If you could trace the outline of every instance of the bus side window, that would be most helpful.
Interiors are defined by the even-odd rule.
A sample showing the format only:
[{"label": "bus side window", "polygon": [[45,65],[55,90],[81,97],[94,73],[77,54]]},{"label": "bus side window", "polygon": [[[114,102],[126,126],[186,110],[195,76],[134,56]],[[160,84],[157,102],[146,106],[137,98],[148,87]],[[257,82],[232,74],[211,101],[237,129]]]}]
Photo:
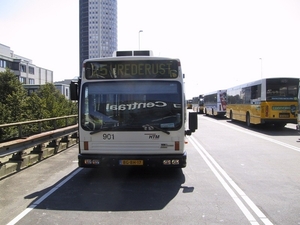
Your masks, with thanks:
[{"label": "bus side window", "polygon": [[261,97],[260,94],[261,92],[260,85],[254,85],[256,86],[252,86],[251,89],[251,99],[257,99]]}]

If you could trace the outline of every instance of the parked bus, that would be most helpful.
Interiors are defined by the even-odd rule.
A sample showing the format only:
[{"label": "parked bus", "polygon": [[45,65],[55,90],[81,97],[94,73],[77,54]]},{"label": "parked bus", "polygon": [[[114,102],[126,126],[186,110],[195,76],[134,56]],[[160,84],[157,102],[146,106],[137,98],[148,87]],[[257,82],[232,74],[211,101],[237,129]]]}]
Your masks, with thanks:
[{"label": "parked bus", "polygon": [[272,124],[279,127],[283,127],[288,123],[297,123],[298,96],[299,84],[299,78],[266,78],[227,89],[227,103],[226,116],[232,120],[237,120],[245,122],[249,127],[253,124]]},{"label": "parked bus", "polygon": [[198,112],[199,102],[199,97],[193,97],[192,100],[192,109],[194,112]]},{"label": "parked bus", "polygon": [[202,114],[203,114],[204,110],[204,96],[203,95],[199,95],[199,107],[198,112]]},{"label": "parked bus", "polygon": [[[197,129],[197,114],[191,112],[187,115],[182,70],[179,59],[160,57],[155,57],[146,51],[119,51],[112,57],[84,60],[82,73],[77,83],[71,83],[71,100],[79,99],[79,148],[78,163],[80,167],[133,166],[156,167],[175,167],[182,168],[186,166],[185,136],[189,135]],[[185,129],[185,121],[188,116],[189,122],[189,129]]]},{"label": "parked bus", "polygon": [[192,105],[193,101],[194,100],[190,99],[188,100],[187,101],[187,109],[192,109]]},{"label": "parked bus", "polygon": [[[298,101],[297,116],[297,124],[296,129],[299,130],[300,130],[300,92],[298,89]],[[300,78],[299,81],[299,86],[298,86],[300,89]]]},{"label": "parked bus", "polygon": [[204,100],[203,95],[199,95],[198,97],[193,97],[192,102],[192,107],[193,111],[197,112],[198,113],[203,113],[204,105]]},{"label": "parked bus", "polygon": [[226,90],[218,90],[204,95],[204,114],[208,115],[217,116],[224,116],[226,113],[226,101],[227,97]]}]

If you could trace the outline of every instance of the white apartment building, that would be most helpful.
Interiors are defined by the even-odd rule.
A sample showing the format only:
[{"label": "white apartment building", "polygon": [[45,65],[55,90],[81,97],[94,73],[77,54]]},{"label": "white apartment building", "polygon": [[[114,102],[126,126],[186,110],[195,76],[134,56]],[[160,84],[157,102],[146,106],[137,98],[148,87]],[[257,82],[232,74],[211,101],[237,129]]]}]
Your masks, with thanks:
[{"label": "white apartment building", "polygon": [[7,67],[8,68],[16,75],[22,84],[42,85],[48,83],[53,83],[53,71],[40,67],[37,66],[33,64],[31,59],[26,58],[22,56],[17,55],[11,50],[9,46],[4,45],[0,43],[0,72],[5,71]]}]

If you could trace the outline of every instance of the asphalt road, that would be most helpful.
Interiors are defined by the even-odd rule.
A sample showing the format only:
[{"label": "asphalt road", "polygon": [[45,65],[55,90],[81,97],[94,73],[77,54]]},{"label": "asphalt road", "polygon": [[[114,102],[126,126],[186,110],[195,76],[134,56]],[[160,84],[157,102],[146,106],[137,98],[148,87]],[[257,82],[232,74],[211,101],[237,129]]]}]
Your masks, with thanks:
[{"label": "asphalt road", "polygon": [[173,170],[149,170],[137,168],[124,168],[112,170],[84,169],[77,167],[77,145],[34,166],[28,168],[10,177],[0,180],[0,224],[110,224],[226,224],[230,225],[253,224],[300,224],[300,150],[299,133],[295,129],[295,125],[289,125],[279,131],[271,127],[264,128],[260,127],[248,128],[242,123],[199,115],[198,131],[191,136],[187,138],[188,164],[186,168]]}]

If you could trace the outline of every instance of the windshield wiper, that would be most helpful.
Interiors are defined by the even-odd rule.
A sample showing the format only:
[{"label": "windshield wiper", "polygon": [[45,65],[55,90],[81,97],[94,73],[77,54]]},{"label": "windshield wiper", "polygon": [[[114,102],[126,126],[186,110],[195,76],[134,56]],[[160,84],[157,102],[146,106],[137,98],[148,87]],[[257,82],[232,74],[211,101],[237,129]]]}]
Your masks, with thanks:
[{"label": "windshield wiper", "polygon": [[167,119],[172,118],[177,118],[177,116],[175,115],[170,115],[172,116],[167,116],[160,118],[152,120],[152,122],[155,122]]},{"label": "windshield wiper", "polygon": [[93,135],[94,134],[101,133],[99,132],[103,131],[107,129],[97,129],[99,130],[94,130],[89,133]]},{"label": "windshield wiper", "polygon": [[102,131],[102,129],[98,129],[100,130],[95,130],[89,133],[92,135],[98,133]]},{"label": "windshield wiper", "polygon": [[170,132],[164,129],[154,126],[151,126],[154,128],[165,133],[169,135],[170,133]]},{"label": "windshield wiper", "polygon": [[129,127],[125,125],[121,126],[123,125],[119,126],[112,126],[110,127],[106,126],[96,130],[91,131],[90,134],[92,135],[98,133],[102,131],[112,131],[119,130]]},{"label": "windshield wiper", "polygon": [[149,124],[144,125],[142,126],[146,129],[144,130],[153,130],[153,128],[157,130],[161,131],[167,134],[170,134],[170,132],[155,125]]},{"label": "windshield wiper", "polygon": [[107,129],[110,127],[106,127],[104,128],[103,128],[91,131],[90,134],[92,135],[98,133],[102,131],[106,131],[110,129]]},{"label": "windshield wiper", "polygon": [[[128,126],[119,126],[115,127],[104,127],[100,129],[94,130],[89,133],[92,135],[98,133],[102,131],[111,131],[120,130],[125,128]],[[151,130],[155,129],[156,130],[161,131],[167,134],[170,134],[170,132],[166,130],[155,125],[150,124],[146,124],[146,125],[141,126],[144,127],[145,130]]]}]

